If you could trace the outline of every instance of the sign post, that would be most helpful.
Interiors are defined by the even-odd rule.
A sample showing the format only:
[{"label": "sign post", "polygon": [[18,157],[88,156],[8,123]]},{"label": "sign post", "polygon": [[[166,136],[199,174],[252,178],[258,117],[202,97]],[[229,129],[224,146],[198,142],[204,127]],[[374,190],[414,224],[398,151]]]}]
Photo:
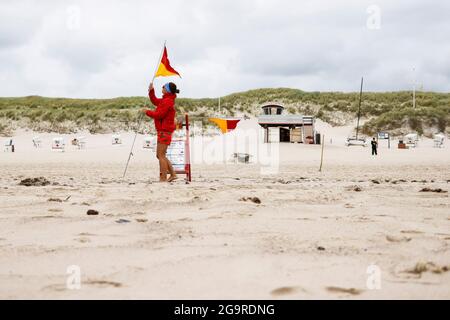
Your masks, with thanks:
[{"label": "sign post", "polygon": [[378,132],[377,139],[378,140],[382,139],[387,140],[388,140],[388,148],[390,148],[390,137],[389,133],[385,132]]},{"label": "sign post", "polygon": [[185,120],[182,126],[185,126],[186,134],[185,138],[177,138],[173,139],[167,150],[167,157],[172,164],[174,169],[177,174],[185,174],[187,182],[191,182],[191,173],[190,150],[190,136],[189,119],[188,114],[185,114]]}]

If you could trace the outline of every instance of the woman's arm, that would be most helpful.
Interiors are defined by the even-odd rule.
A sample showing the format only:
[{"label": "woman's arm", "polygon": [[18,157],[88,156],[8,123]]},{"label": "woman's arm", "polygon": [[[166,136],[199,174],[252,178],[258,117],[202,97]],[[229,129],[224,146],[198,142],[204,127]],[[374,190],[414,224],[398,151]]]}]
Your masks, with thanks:
[{"label": "woman's arm", "polygon": [[149,87],[148,93],[149,95],[150,101],[151,99],[152,104],[156,106],[160,104],[162,99],[160,99],[156,97],[153,85],[153,83],[151,83]]},{"label": "woman's arm", "polygon": [[169,106],[168,104],[163,102],[164,103],[160,103],[157,108],[153,111],[154,110],[148,110],[146,111],[146,115],[152,118],[156,119],[160,119],[164,118],[169,110]]}]

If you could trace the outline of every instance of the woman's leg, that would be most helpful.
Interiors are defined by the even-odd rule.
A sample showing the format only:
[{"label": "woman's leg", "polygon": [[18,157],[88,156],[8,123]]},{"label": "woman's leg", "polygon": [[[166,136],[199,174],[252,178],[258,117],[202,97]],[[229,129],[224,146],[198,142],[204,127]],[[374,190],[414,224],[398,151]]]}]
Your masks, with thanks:
[{"label": "woman's leg", "polygon": [[159,161],[160,171],[160,182],[164,182],[167,181],[168,165],[168,160],[166,157],[166,153],[168,145],[160,143],[157,143],[157,157]]},{"label": "woman's leg", "polygon": [[168,169],[170,176],[168,179],[168,183],[169,182],[173,181],[177,179],[177,176],[170,161],[170,160],[167,159]]}]

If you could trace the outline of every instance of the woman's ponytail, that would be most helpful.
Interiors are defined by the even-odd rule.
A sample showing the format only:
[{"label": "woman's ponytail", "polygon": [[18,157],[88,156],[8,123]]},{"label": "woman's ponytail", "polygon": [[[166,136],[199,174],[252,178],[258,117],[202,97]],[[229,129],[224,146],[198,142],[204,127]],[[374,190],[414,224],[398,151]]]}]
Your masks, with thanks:
[{"label": "woman's ponytail", "polygon": [[169,84],[170,90],[171,93],[178,94],[180,92],[177,88],[177,87],[175,83],[170,82]]}]

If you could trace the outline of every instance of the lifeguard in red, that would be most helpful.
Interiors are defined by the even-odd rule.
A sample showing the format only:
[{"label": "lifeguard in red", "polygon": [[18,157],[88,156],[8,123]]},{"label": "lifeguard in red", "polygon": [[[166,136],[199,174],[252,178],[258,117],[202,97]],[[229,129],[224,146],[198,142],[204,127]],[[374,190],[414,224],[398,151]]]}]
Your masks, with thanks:
[{"label": "lifeguard in red", "polygon": [[[171,143],[172,139],[172,135],[176,128],[175,119],[176,114],[175,107],[175,100],[179,91],[174,83],[171,82],[166,84],[162,88],[162,98],[160,99],[155,96],[155,93],[152,82],[149,89],[149,97],[152,103],[156,106],[155,110],[148,110],[145,108],[141,110],[148,116],[154,119],[155,126],[157,133],[157,142],[156,155],[159,161],[160,169],[160,182],[169,182],[174,181],[177,177],[172,165],[166,155],[167,149]],[[167,178],[167,174],[170,174],[169,178]]]},{"label": "lifeguard in red", "polygon": [[149,92],[149,97],[152,103],[152,104],[156,106],[156,110],[147,110],[146,115],[154,119],[155,126],[157,133],[157,142],[163,144],[170,145],[172,137],[172,133],[174,132],[176,127],[175,122],[175,118],[176,114],[175,105],[176,94],[170,92],[166,89],[161,99],[156,97],[153,87]]}]

